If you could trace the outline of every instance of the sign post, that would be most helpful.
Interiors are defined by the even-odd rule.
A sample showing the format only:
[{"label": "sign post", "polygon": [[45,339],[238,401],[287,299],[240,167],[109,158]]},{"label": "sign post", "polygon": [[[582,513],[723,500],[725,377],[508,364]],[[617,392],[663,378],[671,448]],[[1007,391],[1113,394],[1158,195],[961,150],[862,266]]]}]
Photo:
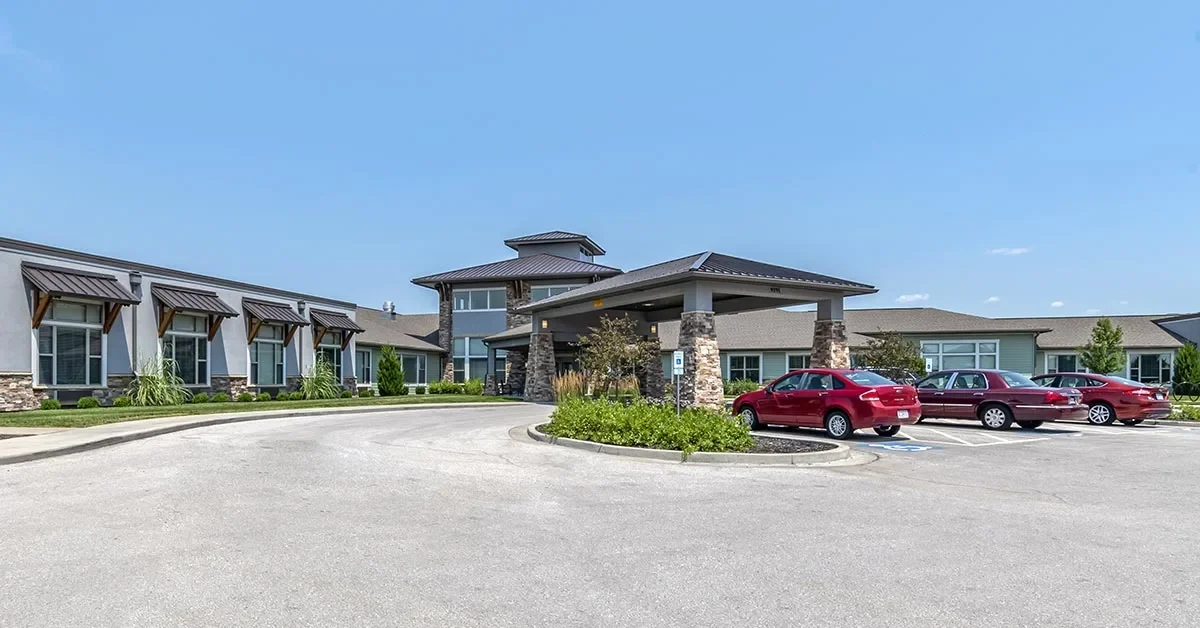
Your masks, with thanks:
[{"label": "sign post", "polygon": [[673,375],[676,385],[676,402],[677,416],[681,413],[680,398],[680,379],[683,373],[684,365],[684,351],[676,350],[673,354]]}]

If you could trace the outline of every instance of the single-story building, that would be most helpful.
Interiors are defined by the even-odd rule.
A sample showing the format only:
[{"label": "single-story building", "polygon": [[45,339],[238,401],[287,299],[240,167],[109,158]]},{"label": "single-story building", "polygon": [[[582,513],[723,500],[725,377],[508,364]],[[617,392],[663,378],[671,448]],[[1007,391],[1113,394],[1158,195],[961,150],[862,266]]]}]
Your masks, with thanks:
[{"label": "single-story building", "polygon": [[365,330],[356,337],[355,377],[358,387],[378,387],[378,371],[383,347],[391,345],[400,360],[406,384],[411,388],[441,380],[442,364],[447,354],[438,344],[438,314],[397,314],[393,304],[389,303],[382,310],[360,307],[356,311],[356,322]]}]

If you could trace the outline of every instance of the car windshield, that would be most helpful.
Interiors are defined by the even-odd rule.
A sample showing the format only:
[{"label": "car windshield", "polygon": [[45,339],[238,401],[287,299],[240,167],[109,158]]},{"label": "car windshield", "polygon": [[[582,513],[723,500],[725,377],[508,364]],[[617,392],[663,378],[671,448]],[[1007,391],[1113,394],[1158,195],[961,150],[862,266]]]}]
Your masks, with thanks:
[{"label": "car windshield", "polygon": [[1038,387],[1039,385],[1027,377],[1018,373],[1005,371],[1001,371],[999,374],[1009,387],[1015,388],[1032,387]]},{"label": "car windshield", "polygon": [[843,374],[846,378],[857,384],[866,386],[885,385],[895,385],[895,382],[873,372],[867,371],[856,371]]}]

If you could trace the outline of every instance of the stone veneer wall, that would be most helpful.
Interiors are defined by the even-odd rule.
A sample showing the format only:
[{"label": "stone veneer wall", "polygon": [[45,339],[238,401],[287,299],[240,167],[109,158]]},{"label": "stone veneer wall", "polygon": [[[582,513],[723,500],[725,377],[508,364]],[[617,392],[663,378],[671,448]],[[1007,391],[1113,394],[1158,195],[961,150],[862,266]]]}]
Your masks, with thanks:
[{"label": "stone veneer wall", "polygon": [[220,376],[213,375],[210,379],[211,387],[211,391],[214,393],[222,392],[228,394],[231,400],[235,399],[237,395],[243,392],[247,392],[249,388],[248,377]]},{"label": "stone veneer wall", "polygon": [[680,379],[680,403],[684,406],[697,406],[715,408],[724,408],[723,383],[720,366],[720,358],[715,327],[715,316],[713,312],[684,312],[681,316],[678,346],[684,353],[684,373]]},{"label": "stone veneer wall", "polygon": [[451,286],[445,285],[439,288],[439,327],[438,344],[445,352],[442,367],[441,380],[446,381],[454,381],[453,342],[453,294]]},{"label": "stone veneer wall", "polygon": [[520,314],[513,312],[517,308],[531,303],[531,287],[528,282],[517,280],[506,282],[506,329],[512,329],[519,326],[531,323],[532,317],[528,314]]},{"label": "stone veneer wall", "polygon": [[816,320],[814,327],[814,333],[811,356],[811,367],[816,368],[834,368],[841,369],[850,367],[849,348],[844,320]]},{"label": "stone veneer wall", "polygon": [[33,389],[33,374],[0,374],[0,411],[26,410],[39,408],[41,400],[48,397],[44,392]]},{"label": "stone veneer wall", "polygon": [[506,394],[517,396],[523,395],[525,389],[527,356],[525,350],[518,350],[510,349],[508,351],[505,365],[506,371],[506,376],[504,386]]},{"label": "stone veneer wall", "polygon": [[99,400],[103,406],[110,404],[115,397],[127,395],[127,392],[136,378],[136,376],[131,374],[125,375],[115,375],[109,374],[107,377],[107,388],[93,392],[93,396]]},{"label": "stone veneer wall", "polygon": [[357,390],[357,381],[356,377],[351,376],[349,377],[343,377],[343,390],[348,390],[353,392]]},{"label": "stone veneer wall", "polygon": [[527,401],[537,401],[542,402],[554,400],[552,381],[555,371],[555,360],[553,340],[553,334],[549,332],[531,333],[530,342],[530,350],[526,365],[528,370],[526,378],[523,398]]},{"label": "stone veneer wall", "polygon": [[[647,339],[651,341],[656,345],[655,351],[647,357],[647,361],[644,368],[643,387],[641,394],[645,397],[652,399],[667,398],[666,382],[662,365],[660,339],[656,336],[652,336]],[[674,394],[672,390],[670,395],[673,399]]]}]

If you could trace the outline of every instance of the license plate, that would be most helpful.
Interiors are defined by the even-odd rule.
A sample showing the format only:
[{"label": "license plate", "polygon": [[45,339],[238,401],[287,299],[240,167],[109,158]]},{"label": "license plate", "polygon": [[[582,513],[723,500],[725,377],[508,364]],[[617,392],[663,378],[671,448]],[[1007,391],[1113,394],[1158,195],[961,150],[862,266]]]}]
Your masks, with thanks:
[{"label": "license plate", "polygon": [[897,418],[901,419],[905,419],[909,418],[909,411],[907,410],[898,410],[897,413]]},{"label": "license plate", "polygon": [[1166,396],[1161,393],[1156,393],[1153,398],[1156,400],[1163,400]]}]

